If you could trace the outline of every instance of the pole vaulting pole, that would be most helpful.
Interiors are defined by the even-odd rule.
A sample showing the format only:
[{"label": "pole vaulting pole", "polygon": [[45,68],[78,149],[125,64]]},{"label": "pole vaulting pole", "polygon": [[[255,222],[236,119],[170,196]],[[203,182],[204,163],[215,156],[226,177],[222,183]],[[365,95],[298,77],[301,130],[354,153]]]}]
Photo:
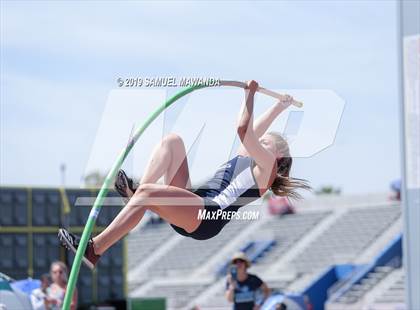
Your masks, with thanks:
[{"label": "pole vaulting pole", "polygon": [[[96,220],[104,201],[118,171],[131,150],[139,138],[151,123],[167,108],[180,98],[194,91],[202,88],[211,87],[211,85],[195,85],[186,88],[177,93],[166,101],[152,113],[140,127],[138,127],[129,143],[121,152],[107,175],[94,203],[83,231],[71,270],[63,304],[63,310],[70,310],[71,302],[80,269],[82,258],[87,246],[87,244],[95,224]],[[230,86],[244,88],[248,85],[242,82],[234,81],[220,81],[220,86]],[[275,98],[280,99],[284,96],[267,89],[259,87],[257,91]],[[302,107],[302,103],[294,100],[292,104],[298,107]]]}]

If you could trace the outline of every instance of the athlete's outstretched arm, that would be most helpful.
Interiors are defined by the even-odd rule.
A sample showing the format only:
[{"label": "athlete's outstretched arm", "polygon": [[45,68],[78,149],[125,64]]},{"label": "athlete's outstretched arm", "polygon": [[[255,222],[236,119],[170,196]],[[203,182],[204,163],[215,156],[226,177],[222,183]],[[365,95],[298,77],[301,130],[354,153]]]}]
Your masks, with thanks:
[{"label": "athlete's outstretched arm", "polygon": [[237,126],[237,131],[240,137],[246,133],[250,133],[254,131],[253,126],[253,120],[254,98],[255,94],[258,87],[258,83],[254,81],[248,82],[248,86],[245,90],[245,100],[241,107],[238,119]]},{"label": "athlete's outstretched arm", "polygon": [[254,124],[254,129],[255,135],[259,138],[265,133],[272,123],[278,116],[278,115],[286,109],[292,104],[293,100],[294,99],[290,96],[286,95],[284,101],[283,99],[276,102],[277,103],[268,109],[261,115],[256,120]]},{"label": "athlete's outstretched arm", "polygon": [[[277,101],[273,106],[268,109],[261,115],[257,118],[253,124],[253,130],[255,134],[258,139],[264,134],[273,122],[278,116],[281,113],[291,105],[293,101],[293,97],[289,96],[290,95],[285,95],[283,99]],[[238,148],[237,154],[245,156],[249,155],[243,144]],[[252,99],[253,101],[253,96],[247,96],[250,94],[246,92],[247,99]]]},{"label": "athlete's outstretched arm", "polygon": [[239,116],[237,128],[237,132],[243,146],[247,152],[255,161],[258,166],[263,170],[271,171],[273,165],[274,159],[274,155],[262,147],[257,136],[254,131],[253,124],[253,116],[254,96],[256,91],[258,87],[258,83],[254,81],[250,81],[246,90],[245,91],[246,96],[245,101],[241,109]]}]

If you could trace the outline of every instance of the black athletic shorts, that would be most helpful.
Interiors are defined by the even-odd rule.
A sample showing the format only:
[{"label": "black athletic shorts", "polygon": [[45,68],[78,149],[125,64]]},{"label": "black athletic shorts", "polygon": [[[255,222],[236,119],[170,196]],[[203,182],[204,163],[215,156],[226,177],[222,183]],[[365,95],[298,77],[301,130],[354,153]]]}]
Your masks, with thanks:
[{"label": "black athletic shorts", "polygon": [[[170,224],[176,232],[184,236],[190,237],[197,240],[206,240],[211,238],[217,235],[227,223],[227,220],[217,219],[214,220],[210,219],[205,219],[203,218],[200,224],[195,231],[190,233],[186,231],[182,228],[172,224]],[[203,198],[204,202],[204,207],[207,212],[215,212],[220,209],[220,206],[210,198],[204,196],[206,192],[198,190],[193,192]]]}]

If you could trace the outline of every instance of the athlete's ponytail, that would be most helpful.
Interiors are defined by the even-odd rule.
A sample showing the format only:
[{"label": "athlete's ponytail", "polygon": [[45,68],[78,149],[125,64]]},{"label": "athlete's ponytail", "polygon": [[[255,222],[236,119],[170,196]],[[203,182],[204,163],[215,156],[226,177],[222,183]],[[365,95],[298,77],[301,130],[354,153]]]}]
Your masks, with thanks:
[{"label": "athlete's ponytail", "polygon": [[291,198],[298,199],[302,198],[300,194],[297,191],[297,189],[301,189],[310,190],[311,188],[306,180],[297,178],[293,178],[289,176],[293,161],[292,159],[287,141],[279,134],[275,132],[268,132],[269,135],[275,138],[276,146],[283,156],[277,159],[277,175],[275,179],[270,188],[273,193],[278,196],[286,196]]}]

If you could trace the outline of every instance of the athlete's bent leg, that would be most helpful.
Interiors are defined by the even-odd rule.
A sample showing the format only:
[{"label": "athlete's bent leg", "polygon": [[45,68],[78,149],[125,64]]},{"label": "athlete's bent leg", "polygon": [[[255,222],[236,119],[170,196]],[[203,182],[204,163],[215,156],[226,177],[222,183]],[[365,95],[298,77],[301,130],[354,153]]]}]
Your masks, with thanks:
[{"label": "athlete's bent leg", "polygon": [[[164,179],[164,184],[175,186],[181,188],[191,188],[191,184],[189,175],[189,171],[184,142],[183,142],[182,138],[175,134],[168,134],[155,148],[147,165],[144,173],[140,181],[140,185],[145,184],[156,183],[163,175]],[[130,197],[135,194],[128,189],[127,195]]]}]

